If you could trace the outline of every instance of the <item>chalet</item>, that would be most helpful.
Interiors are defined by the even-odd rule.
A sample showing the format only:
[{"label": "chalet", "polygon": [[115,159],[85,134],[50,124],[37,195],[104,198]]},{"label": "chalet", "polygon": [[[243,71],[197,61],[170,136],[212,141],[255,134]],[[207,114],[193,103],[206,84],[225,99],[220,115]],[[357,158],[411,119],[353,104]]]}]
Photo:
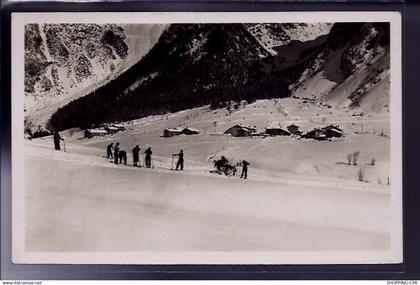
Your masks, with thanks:
[{"label": "chalet", "polygon": [[200,133],[201,132],[197,129],[192,128],[188,127],[186,128],[184,128],[181,133],[181,134],[190,135],[195,135]]},{"label": "chalet", "polygon": [[268,127],[270,128],[266,128],[265,134],[267,135],[274,136],[288,136],[292,133],[279,127]]},{"label": "chalet", "polygon": [[252,136],[250,135],[256,132],[256,130],[255,128],[240,126],[242,125],[236,125],[228,129],[223,133],[226,134],[230,134],[235,137],[237,137]]},{"label": "chalet", "polygon": [[302,131],[300,130],[299,126],[292,124],[293,125],[289,125],[287,128],[287,129],[291,134],[296,135],[302,135]]},{"label": "chalet", "polygon": [[85,138],[93,138],[95,136],[103,136],[108,134],[108,133],[105,129],[101,128],[97,129],[89,129],[85,130],[84,135]]},{"label": "chalet", "polygon": [[111,125],[107,126],[104,127],[104,128],[107,132],[111,134],[116,133],[120,131],[121,130]]},{"label": "chalet", "polygon": [[325,132],[327,138],[336,137],[342,137],[343,135],[343,130],[338,127],[339,126],[330,125],[321,129]]},{"label": "chalet", "polygon": [[182,128],[168,128],[164,130],[164,132],[163,136],[165,137],[169,137],[176,136],[181,134],[183,130]]},{"label": "chalet", "polygon": [[119,129],[121,131],[122,131],[126,130],[125,126],[124,126],[120,124],[113,124],[112,127]]},{"label": "chalet", "polygon": [[320,129],[315,129],[313,130],[308,132],[302,137],[306,138],[310,138],[320,140],[325,140],[326,138],[326,134],[324,130]]}]

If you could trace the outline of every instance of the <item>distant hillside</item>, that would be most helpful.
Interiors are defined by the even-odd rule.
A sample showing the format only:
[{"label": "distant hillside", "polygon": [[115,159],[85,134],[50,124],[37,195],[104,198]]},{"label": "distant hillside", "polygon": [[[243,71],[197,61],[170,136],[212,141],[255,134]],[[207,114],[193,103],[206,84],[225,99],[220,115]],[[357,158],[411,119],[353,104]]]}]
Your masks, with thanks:
[{"label": "distant hillside", "polygon": [[271,55],[249,30],[248,26],[241,24],[176,24],[170,26],[147,56],[122,75],[85,97],[71,103],[57,111],[51,119],[51,126],[62,129],[78,126],[87,126],[93,123],[128,120],[150,115],[176,111],[209,104],[213,106],[219,106],[228,100],[243,100],[252,101],[263,98],[284,97],[290,96],[289,85],[296,80],[300,72],[288,70],[265,72],[262,59],[271,58]]},{"label": "distant hillside", "polygon": [[276,23],[278,24],[270,23],[265,23],[263,24],[245,24],[248,30],[271,55],[275,55],[279,52],[275,49],[281,46],[285,46],[294,41],[304,42],[314,40],[323,35],[328,35],[333,24],[331,23]]},{"label": "distant hillside", "polygon": [[156,42],[165,26],[161,25],[117,25],[109,24],[105,25],[89,24],[27,24],[25,28],[25,128],[35,132],[43,129],[51,116],[58,108],[69,102],[85,95],[102,84],[113,79],[140,59]]},{"label": "distant hillside", "polygon": [[389,78],[390,66],[390,32],[388,23],[343,23],[334,25],[328,37],[327,44],[315,59],[306,63],[305,69],[297,82],[291,86],[292,94],[296,96],[324,101],[339,107],[357,108],[368,112],[373,111],[380,112],[389,108],[389,88],[390,82]]},{"label": "distant hillside", "polygon": [[59,109],[51,118],[50,128],[65,129],[72,127],[86,127],[98,123],[130,120],[154,114],[159,114],[192,108],[209,104],[213,107],[224,106],[225,102],[233,100],[246,100],[250,102],[260,99],[294,96],[326,101],[339,107],[361,108],[367,110],[381,111],[387,108],[389,80],[389,23],[336,23],[331,29],[330,33],[313,39],[308,38],[304,41],[292,40],[286,45],[271,48],[277,53],[273,56],[250,29],[249,25],[239,24],[172,24],[161,36],[158,42],[143,59],[121,75],[84,97],[74,101]]}]

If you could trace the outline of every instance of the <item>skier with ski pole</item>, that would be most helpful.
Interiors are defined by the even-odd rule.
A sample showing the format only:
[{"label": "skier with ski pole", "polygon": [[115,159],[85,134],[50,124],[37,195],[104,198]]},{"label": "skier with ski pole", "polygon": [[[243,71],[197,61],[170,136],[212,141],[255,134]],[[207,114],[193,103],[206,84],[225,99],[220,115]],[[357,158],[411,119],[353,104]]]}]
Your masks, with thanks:
[{"label": "skier with ski pole", "polygon": [[173,154],[173,158],[174,156],[178,156],[178,160],[176,165],[176,169],[174,170],[178,170],[179,167],[181,171],[182,169],[183,171],[184,164],[183,166],[184,162],[184,154],[182,148],[179,153],[175,154]]},{"label": "skier with ski pole", "polygon": [[55,150],[60,151],[61,147],[60,149],[60,141],[62,140],[64,143],[64,140],[60,135],[58,131],[55,131],[54,134],[53,138],[54,142]]}]

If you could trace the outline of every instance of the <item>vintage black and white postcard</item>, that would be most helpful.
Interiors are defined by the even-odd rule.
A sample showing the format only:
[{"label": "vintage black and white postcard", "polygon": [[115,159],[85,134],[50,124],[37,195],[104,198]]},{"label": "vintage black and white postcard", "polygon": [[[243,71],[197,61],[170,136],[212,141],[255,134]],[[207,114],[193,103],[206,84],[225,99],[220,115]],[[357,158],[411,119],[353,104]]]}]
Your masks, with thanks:
[{"label": "vintage black and white postcard", "polygon": [[12,109],[13,261],[19,263],[198,264],[358,264],[402,262],[401,18],[398,13],[382,12],[156,13],[15,13],[12,17]]}]

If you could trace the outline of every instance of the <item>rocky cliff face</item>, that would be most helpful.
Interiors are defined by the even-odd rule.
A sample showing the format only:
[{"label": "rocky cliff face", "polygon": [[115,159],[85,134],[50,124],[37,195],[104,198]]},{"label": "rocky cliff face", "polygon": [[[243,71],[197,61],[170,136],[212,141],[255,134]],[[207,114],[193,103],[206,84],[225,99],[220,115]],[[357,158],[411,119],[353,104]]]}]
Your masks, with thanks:
[{"label": "rocky cliff face", "polygon": [[94,79],[98,80],[114,71],[119,61],[127,56],[128,48],[122,28],[114,25],[73,24],[69,25],[46,24],[46,25],[31,24],[26,26],[25,33],[25,90],[27,98],[31,96],[33,100],[26,100],[26,108],[30,109],[32,104],[44,97],[64,97],[74,89],[79,88]]},{"label": "rocky cliff face", "polygon": [[[258,89],[260,96],[270,96],[265,92],[275,92],[276,88],[287,90],[285,86],[277,86],[276,80],[270,83],[265,80],[259,80],[259,59],[270,55],[249,32],[243,24],[173,24],[161,36],[159,41],[143,59],[119,77],[88,95],[61,108],[52,118],[52,122],[55,127],[62,128],[77,126],[84,122],[88,124],[106,121],[127,120],[149,115],[190,108],[206,104],[217,104],[227,100],[243,98],[255,98],[254,92]],[[91,113],[95,107],[95,116]]]},{"label": "rocky cliff face", "polygon": [[284,46],[293,41],[305,42],[314,40],[319,37],[328,34],[333,24],[331,23],[315,23],[311,24],[303,23],[279,23],[277,24],[269,23],[263,24],[246,24],[247,29],[271,55],[275,55],[279,52],[275,50],[277,47]]},{"label": "rocky cliff face", "polygon": [[292,94],[296,96],[325,101],[340,107],[358,108],[362,110],[379,112],[389,109],[389,83],[390,61],[389,38],[390,32],[388,23],[342,23],[334,25],[328,37],[327,44],[315,59],[307,62],[300,78],[291,86]]},{"label": "rocky cliff face", "polygon": [[[41,130],[45,127],[50,116],[57,108],[85,95],[104,83],[115,78],[119,74],[127,69],[136,62],[152,47],[165,27],[157,25],[137,25],[137,29],[133,30],[129,25],[64,24],[63,24],[30,24],[25,26],[25,98],[26,128],[34,132]],[[142,35],[146,40],[140,42]]]}]

